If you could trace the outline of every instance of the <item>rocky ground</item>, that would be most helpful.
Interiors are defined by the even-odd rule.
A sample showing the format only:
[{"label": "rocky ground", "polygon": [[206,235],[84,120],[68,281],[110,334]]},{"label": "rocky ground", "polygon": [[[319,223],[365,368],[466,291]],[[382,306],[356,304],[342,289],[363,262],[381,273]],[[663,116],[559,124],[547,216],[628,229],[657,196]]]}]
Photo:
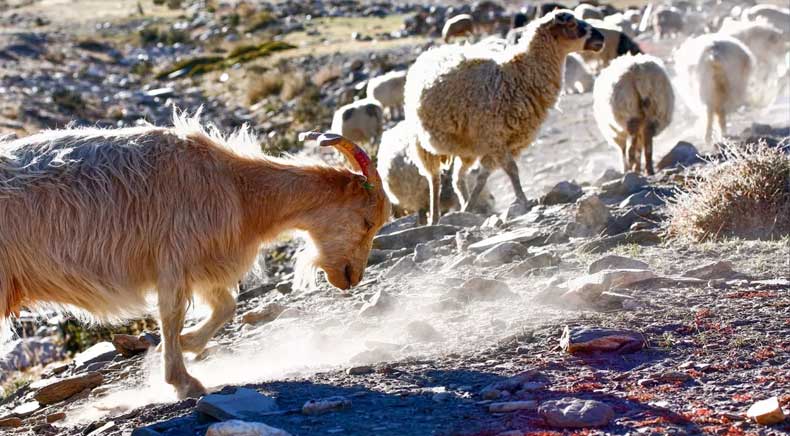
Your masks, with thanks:
[{"label": "rocky ground", "polygon": [[[299,243],[284,240],[262,251],[262,261],[241,286],[237,315],[204,353],[189,360],[188,367],[214,394],[180,402],[162,381],[155,329],[129,329],[72,357],[63,344],[91,345],[86,331],[65,327],[63,317],[25,313],[16,326],[24,338],[0,362],[4,390],[0,399],[0,431],[5,434],[156,435],[239,434],[244,423],[264,423],[246,434],[451,435],[592,434],[787,434],[790,423],[777,417],[790,406],[790,240],[690,243],[666,238],[667,203],[708,165],[696,156],[713,151],[677,143],[701,144],[699,131],[688,111],[679,107],[672,128],[658,139],[656,157],[667,156],[654,178],[619,173],[619,156],[603,142],[592,121],[590,94],[564,96],[537,141],[520,159],[524,189],[537,204],[523,217],[453,213],[433,227],[414,227],[414,216],[391,222],[377,236],[363,284],[343,294],[321,281],[312,291],[291,290],[292,257]],[[270,150],[300,152],[289,138],[300,127],[327,127],[332,108],[357,94],[368,77],[390,68],[405,67],[427,44],[431,34],[399,33],[401,24],[418,6],[316,2],[302,10],[272,9],[274,27],[246,33],[256,13],[233,19],[234,8],[207,13],[201,2],[188,2],[178,11],[142,1],[143,16],[132,1],[106,10],[89,1],[75,2],[69,13],[59,14],[50,1],[9,2],[0,14],[6,32],[0,37],[0,126],[6,134],[22,135],[67,124],[125,126],[141,121],[167,125],[173,105],[190,110],[204,106],[203,118],[226,130],[250,122]],[[737,140],[760,137],[787,147],[790,100],[785,92],[768,109],[736,113],[730,127]],[[271,41],[285,41],[295,47],[190,77],[155,78],[156,74],[186,59],[218,53],[229,59],[234,47]],[[278,91],[249,102],[249,84],[271,72],[302,72],[306,85],[292,96]],[[497,174],[489,183],[502,211],[512,198],[508,182]],[[74,28],[66,25],[82,16],[80,7],[101,18]],[[151,25],[163,36],[145,43]],[[205,315],[197,305],[190,314],[190,323]],[[310,13],[322,26],[303,25]]]}]

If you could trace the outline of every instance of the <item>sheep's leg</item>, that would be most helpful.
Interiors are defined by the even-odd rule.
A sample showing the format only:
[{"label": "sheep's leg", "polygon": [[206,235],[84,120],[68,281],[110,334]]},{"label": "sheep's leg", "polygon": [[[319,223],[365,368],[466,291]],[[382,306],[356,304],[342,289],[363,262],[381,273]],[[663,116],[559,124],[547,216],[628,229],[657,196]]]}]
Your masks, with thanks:
[{"label": "sheep's leg", "polygon": [[623,173],[626,173],[630,171],[627,152],[627,137],[622,134],[615,136],[614,141],[617,145],[621,151],[621,155],[623,168]]},{"label": "sheep's leg", "polygon": [[473,209],[479,196],[486,184],[488,178],[490,174],[490,170],[485,166],[481,165],[476,177],[474,186],[465,203],[462,207],[462,211],[467,212]]},{"label": "sheep's leg", "polygon": [[462,209],[468,200],[469,196],[466,180],[467,173],[470,167],[474,162],[474,160],[464,159],[459,157],[455,159],[453,167],[452,182],[454,191],[459,200]]},{"label": "sheep's leg", "polygon": [[723,110],[719,110],[716,114],[718,122],[720,139],[723,140],[726,134],[726,114]]},{"label": "sheep's leg", "polygon": [[519,171],[516,162],[510,154],[507,154],[502,163],[502,167],[509,178],[513,187],[514,193],[516,198],[515,203],[522,206],[527,207],[528,203],[527,199],[523,191],[520,181]]},{"label": "sheep's leg", "polygon": [[642,130],[642,152],[644,153],[645,167],[648,175],[654,175],[654,168],[652,159],[653,139],[654,129],[647,123]]},{"label": "sheep's leg", "polygon": [[705,142],[708,146],[712,145],[712,135],[713,121],[714,113],[713,109],[709,107],[707,111],[706,125]]},{"label": "sheep's leg", "polygon": [[430,204],[430,224],[433,225],[437,224],[441,213],[440,204],[441,180],[439,172],[435,168],[428,180],[429,184]]},{"label": "sheep's leg", "polygon": [[199,353],[203,351],[207,343],[216,333],[221,327],[231,320],[235,312],[236,302],[232,295],[227,289],[221,288],[216,288],[201,292],[201,296],[212,309],[211,315],[199,325],[185,331],[181,334],[180,338],[182,350],[186,352]]},{"label": "sheep's leg", "polygon": [[191,397],[199,397],[207,392],[201,383],[187,372],[183,358],[180,335],[185,319],[188,291],[185,285],[175,286],[170,283],[161,283],[158,287],[158,301],[162,334],[164,367],[166,382],[174,386],[180,399]]},{"label": "sheep's leg", "polygon": [[627,151],[628,155],[628,159],[630,170],[640,174],[641,170],[640,153],[640,148],[639,144],[638,137],[634,136],[630,136],[628,140]]}]

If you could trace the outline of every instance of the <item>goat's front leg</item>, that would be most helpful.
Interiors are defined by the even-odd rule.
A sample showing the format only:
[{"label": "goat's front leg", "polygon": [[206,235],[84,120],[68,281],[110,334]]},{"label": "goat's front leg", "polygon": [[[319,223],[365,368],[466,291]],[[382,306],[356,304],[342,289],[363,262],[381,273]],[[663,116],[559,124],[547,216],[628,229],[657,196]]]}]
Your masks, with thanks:
[{"label": "goat's front leg", "polygon": [[162,334],[165,381],[175,387],[179,399],[190,397],[198,397],[205,394],[206,390],[202,384],[188,373],[184,364],[180,334],[184,324],[189,290],[185,285],[167,281],[159,284],[158,289],[158,301]]},{"label": "goat's front leg", "polygon": [[206,319],[198,325],[183,332],[180,337],[181,346],[183,351],[197,354],[203,351],[206,345],[216,332],[232,318],[235,312],[236,302],[232,295],[227,289],[221,288],[215,288],[199,293],[204,301],[211,307],[212,311],[210,317]]}]

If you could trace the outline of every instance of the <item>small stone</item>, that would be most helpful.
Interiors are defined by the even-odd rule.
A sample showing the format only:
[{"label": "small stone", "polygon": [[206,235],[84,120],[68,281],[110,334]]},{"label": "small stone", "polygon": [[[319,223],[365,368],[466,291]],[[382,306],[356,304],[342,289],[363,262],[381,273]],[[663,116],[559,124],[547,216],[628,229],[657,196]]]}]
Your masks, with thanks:
[{"label": "small stone", "polygon": [[507,402],[501,402],[491,403],[489,406],[489,412],[494,413],[504,413],[511,412],[519,410],[537,410],[538,405],[537,401],[511,401]]},{"label": "small stone", "polygon": [[364,317],[380,316],[385,313],[393,309],[395,305],[395,299],[386,292],[382,290],[378,290],[371,298],[368,302],[363,305],[359,312],[359,316]]},{"label": "small stone", "polygon": [[569,281],[567,286],[569,290],[563,295],[563,299],[580,304],[585,303],[594,302],[600,297],[603,292],[618,288],[624,288],[636,283],[656,277],[654,273],[648,270],[604,270],[593,274],[589,274]]},{"label": "small stone", "polygon": [[479,255],[475,261],[478,265],[485,266],[494,266],[512,262],[524,257],[528,254],[528,248],[518,242],[507,241],[490,248]]},{"label": "small stone", "polygon": [[645,270],[649,269],[649,265],[647,263],[634,259],[622,256],[614,255],[606,255],[591,263],[588,268],[588,273],[593,274],[605,270],[619,269],[638,270]]},{"label": "small stone", "polygon": [[554,427],[563,428],[577,428],[605,426],[614,418],[614,410],[607,404],[599,401],[570,398],[563,398],[559,400],[545,401],[538,409],[538,413],[545,419],[547,424]]},{"label": "small stone", "polygon": [[472,244],[467,248],[471,251],[477,253],[481,253],[491,248],[504,242],[514,242],[526,245],[546,237],[539,229],[533,228],[523,228],[517,230],[500,234],[480,241]]},{"label": "small stone", "polygon": [[686,167],[697,163],[704,162],[695,146],[685,141],[679,141],[666,155],[662,157],[656,166],[656,169],[661,170],[672,168],[680,166]]},{"label": "small stone", "polygon": [[541,200],[541,204],[548,205],[553,205],[574,202],[583,195],[582,187],[575,183],[566,181],[562,181],[555,185]]},{"label": "small stone", "polygon": [[202,397],[198,402],[196,408],[197,411],[214,418],[218,420],[241,419],[252,419],[263,413],[277,411],[278,407],[274,398],[260,394],[259,392],[253,389],[243,388],[237,388],[235,392],[231,394],[212,394]]},{"label": "small stone", "polygon": [[293,288],[292,282],[288,281],[280,281],[282,282],[278,282],[275,286],[275,290],[281,294],[286,295],[284,294],[288,294],[292,292]]},{"label": "small stone", "polygon": [[502,392],[500,390],[489,387],[483,389],[480,393],[481,397],[485,400],[493,400],[498,399],[502,396]]},{"label": "small stone", "polygon": [[9,417],[5,418],[0,418],[0,428],[16,428],[21,426],[23,422],[21,418],[15,417]]},{"label": "small stone", "polygon": [[543,252],[532,256],[528,257],[513,267],[508,273],[510,276],[517,277],[521,276],[526,273],[535,269],[546,268],[558,265],[561,261],[559,257],[552,253],[547,252]]},{"label": "small stone", "polygon": [[60,421],[66,418],[66,414],[63,412],[56,412],[58,413],[53,413],[46,416],[46,422],[49,423],[53,423],[59,421]]},{"label": "small stone", "polygon": [[637,192],[647,186],[647,180],[643,177],[635,173],[629,172],[624,175],[621,180],[616,180],[604,183],[601,187],[603,193],[608,196],[627,196]]},{"label": "small stone", "polygon": [[649,190],[643,190],[629,196],[621,202],[619,203],[619,207],[624,209],[627,208],[645,205],[654,206],[662,206],[666,201],[654,192]]},{"label": "small stone", "polygon": [[335,411],[338,411],[348,409],[352,406],[351,400],[341,396],[336,396],[318,400],[310,400],[303,405],[302,413],[306,415],[320,415]]},{"label": "small stone", "polygon": [[355,366],[351,367],[346,370],[346,374],[354,376],[361,375],[366,375],[374,372],[373,366],[367,365],[361,365],[359,366]]},{"label": "small stone", "polygon": [[117,353],[115,346],[111,342],[103,341],[105,342],[100,342],[79,353],[75,356],[74,361],[78,372],[80,367],[83,367],[98,362],[104,362],[112,360]]},{"label": "small stone", "polygon": [[706,280],[731,278],[739,273],[734,271],[732,262],[728,261],[715,261],[687,271],[680,276],[684,277],[688,277]]},{"label": "small stone", "polygon": [[610,236],[596,239],[588,242],[579,247],[579,251],[585,253],[601,253],[620,245],[630,244],[645,245],[655,245],[661,242],[661,238],[657,232],[646,230],[640,230],[638,231],[631,231]]},{"label": "small stone", "polygon": [[566,326],[560,340],[560,345],[563,350],[572,354],[582,353],[605,352],[625,353],[637,351],[641,349],[645,346],[645,340],[642,334],[634,331],[617,329],[586,327],[572,327]]},{"label": "small stone", "polygon": [[411,321],[406,327],[407,334],[413,339],[422,343],[442,341],[443,337],[435,328],[425,321]]},{"label": "small stone", "polygon": [[413,258],[414,257],[403,257],[396,262],[392,267],[383,274],[383,278],[390,279],[411,274],[422,274],[423,272],[419,266],[418,267]]},{"label": "small stone", "polygon": [[620,172],[611,168],[607,168],[592,184],[599,187],[608,182],[609,182],[623,178],[623,174]]},{"label": "small stone", "polygon": [[90,372],[83,375],[59,380],[41,388],[35,393],[34,398],[41,404],[53,404],[68,398],[87,389],[91,389],[103,383],[103,375],[98,372]]},{"label": "small stone", "polygon": [[510,392],[515,392],[523,388],[528,383],[533,381],[541,375],[536,369],[531,369],[515,375],[490,384],[484,388],[481,392],[488,390],[495,390],[499,392],[503,391]]},{"label": "small stone", "polygon": [[256,324],[267,323],[275,320],[287,308],[283,305],[275,302],[268,304],[262,308],[258,309],[253,309],[248,311],[242,315],[242,322],[245,324]]},{"label": "small stone", "polygon": [[607,223],[610,218],[610,213],[608,208],[597,195],[590,195],[579,199],[575,219],[576,223],[581,226],[581,230],[576,232],[583,234],[580,236],[587,236],[596,234],[600,232],[605,228]]},{"label": "small stone", "polygon": [[373,240],[373,248],[382,249],[395,249],[408,248],[413,249],[418,243],[425,242],[441,238],[448,235],[453,235],[459,230],[459,227],[447,225],[430,225],[400,230],[389,234],[376,236]]},{"label": "small stone", "polygon": [[289,432],[258,422],[249,422],[238,420],[231,420],[213,424],[207,429],[206,436],[291,436]]},{"label": "small stone", "polygon": [[667,371],[656,375],[653,378],[658,381],[665,383],[685,382],[693,378],[685,372],[677,371]]},{"label": "small stone", "polygon": [[752,419],[757,423],[763,425],[772,425],[780,423],[785,420],[785,415],[779,403],[778,397],[774,396],[765,400],[755,402],[747,411],[747,417]]},{"label": "small stone", "polygon": [[449,293],[454,297],[464,302],[477,301],[490,301],[514,296],[509,287],[506,283],[498,280],[475,277],[468,280],[460,287],[453,290]]},{"label": "small stone", "polygon": [[115,334],[112,339],[112,343],[116,351],[125,357],[130,357],[145,352],[150,348],[158,344],[158,340],[154,342],[153,336],[149,334],[145,334],[137,336],[121,334]]},{"label": "small stone", "polygon": [[458,227],[478,227],[482,225],[485,220],[482,216],[473,213],[456,211],[458,212],[450,212],[439,219],[439,225],[450,225]]}]

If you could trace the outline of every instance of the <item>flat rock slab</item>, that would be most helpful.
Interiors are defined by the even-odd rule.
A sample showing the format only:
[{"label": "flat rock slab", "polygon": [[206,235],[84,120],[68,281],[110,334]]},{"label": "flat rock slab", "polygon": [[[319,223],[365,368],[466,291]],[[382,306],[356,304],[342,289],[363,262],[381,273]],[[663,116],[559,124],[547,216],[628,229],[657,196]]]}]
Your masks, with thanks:
[{"label": "flat rock slab", "polygon": [[528,255],[528,248],[522,244],[517,242],[507,241],[494,246],[488,249],[479,255],[474,263],[476,263],[481,266],[496,266],[515,261]]},{"label": "flat rock slab", "polygon": [[232,394],[212,394],[205,396],[198,401],[196,409],[200,412],[219,420],[240,419],[250,419],[265,413],[277,411],[278,407],[274,398],[263,395],[253,389],[243,388],[239,388]]},{"label": "flat rock slab", "polygon": [[579,249],[582,253],[602,253],[620,245],[630,244],[645,245],[655,245],[661,242],[661,237],[655,232],[647,230],[637,230],[598,239],[583,244]]},{"label": "flat rock slab", "polygon": [[531,400],[527,400],[525,401],[519,401],[499,402],[491,403],[489,406],[489,412],[494,413],[506,413],[521,410],[537,410],[538,405],[537,401]]},{"label": "flat rock slab", "polygon": [[460,227],[480,227],[486,219],[481,216],[473,213],[457,211],[446,214],[439,219],[439,225],[450,225]]},{"label": "flat rock slab", "polygon": [[373,240],[373,248],[380,249],[393,250],[405,248],[412,248],[419,243],[442,238],[441,237],[454,234],[461,229],[455,226],[445,225],[432,225],[400,230],[389,234],[376,236]]},{"label": "flat rock slab", "polygon": [[560,340],[560,344],[563,350],[571,354],[582,353],[609,352],[620,353],[634,352],[642,349],[645,345],[645,338],[641,333],[627,330],[591,327],[572,327],[566,326]]},{"label": "flat rock slab", "polygon": [[567,286],[569,290],[563,295],[563,299],[575,302],[593,302],[605,292],[614,289],[627,287],[633,284],[652,279],[656,277],[654,273],[648,270],[638,270],[605,270],[583,276],[569,281]]},{"label": "flat rock slab", "polygon": [[74,359],[76,367],[86,366],[98,362],[102,362],[112,360],[117,353],[115,346],[110,342],[105,341],[96,344],[77,354]]},{"label": "flat rock slab", "polygon": [[740,274],[734,271],[732,262],[728,261],[715,261],[687,271],[682,274],[682,277],[687,277],[705,280],[731,278]]},{"label": "flat rock slab", "polygon": [[261,308],[253,309],[247,312],[242,315],[242,322],[246,324],[253,324],[267,323],[273,321],[286,310],[285,306],[275,302],[272,302]]},{"label": "flat rock slab", "polygon": [[538,412],[545,420],[547,424],[553,427],[564,428],[573,428],[598,427],[607,425],[614,418],[614,411],[612,407],[605,403],[599,401],[571,398],[563,398],[559,400],[546,401],[538,408]]},{"label": "flat rock slab", "polygon": [[68,378],[56,381],[39,389],[34,395],[34,399],[41,404],[47,405],[56,403],[64,400],[86,389],[91,389],[103,384],[103,375],[98,372],[91,372],[80,376]]},{"label": "flat rock slab", "polygon": [[248,422],[237,420],[231,420],[210,425],[205,436],[290,436],[290,433],[278,428],[272,427],[262,423],[256,422]]},{"label": "flat rock slab", "polygon": [[306,415],[320,415],[336,411],[348,409],[352,406],[351,400],[341,396],[336,396],[318,400],[311,400],[303,404],[302,413]]},{"label": "flat rock slab", "polygon": [[757,423],[763,425],[771,425],[781,423],[786,419],[777,397],[772,397],[765,400],[755,402],[747,411],[747,417],[752,419]]},{"label": "flat rock slab", "polygon": [[488,238],[472,244],[468,248],[469,250],[476,253],[481,253],[491,248],[504,242],[515,242],[525,244],[546,236],[539,229],[533,228],[524,228],[513,231],[504,233]]},{"label": "flat rock slab", "polygon": [[643,270],[649,269],[649,265],[647,263],[634,259],[622,256],[614,255],[606,255],[591,263],[588,268],[588,273],[593,274],[603,270],[612,269],[620,269]]},{"label": "flat rock slab", "polygon": [[513,297],[516,294],[512,293],[507,283],[498,280],[476,277],[468,280],[461,286],[450,291],[450,296],[459,300],[467,302],[474,301],[491,301],[503,298]]}]

